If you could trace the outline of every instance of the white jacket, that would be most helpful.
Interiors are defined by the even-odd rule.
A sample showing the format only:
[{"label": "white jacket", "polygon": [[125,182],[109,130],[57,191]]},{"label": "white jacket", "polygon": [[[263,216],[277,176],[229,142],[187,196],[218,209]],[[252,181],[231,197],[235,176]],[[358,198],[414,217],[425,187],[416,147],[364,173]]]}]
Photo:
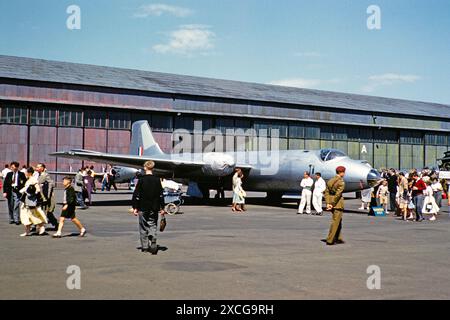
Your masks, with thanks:
[{"label": "white jacket", "polygon": [[315,181],[314,186],[314,193],[322,193],[324,192],[326,188],[326,184],[325,180],[321,177]]}]

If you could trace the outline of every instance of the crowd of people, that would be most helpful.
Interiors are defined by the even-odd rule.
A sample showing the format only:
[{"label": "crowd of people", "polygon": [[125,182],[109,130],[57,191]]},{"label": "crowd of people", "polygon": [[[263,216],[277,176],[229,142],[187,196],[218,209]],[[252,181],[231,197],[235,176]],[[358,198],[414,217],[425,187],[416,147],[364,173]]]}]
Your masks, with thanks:
[{"label": "crowd of people", "polygon": [[[19,236],[24,237],[31,235],[34,227],[38,235],[47,235],[46,226],[48,223],[52,224],[56,232],[53,237],[57,238],[61,237],[65,219],[71,219],[74,224],[79,228],[81,237],[85,236],[86,230],[81,223],[75,216],[75,207],[81,203],[77,202],[77,193],[72,185],[72,177],[64,177],[63,181],[64,189],[63,203],[59,220],[54,216],[55,204],[55,183],[47,171],[45,164],[40,163],[33,167],[23,167],[19,171],[19,162],[13,161],[3,169],[1,173],[2,179],[3,197],[7,200],[9,219],[10,224],[23,225],[26,231]],[[78,180],[81,175],[82,169],[77,174]],[[83,184],[86,177],[83,177]]]},{"label": "crowd of people", "polygon": [[436,220],[441,210],[443,204],[443,200],[448,200],[450,206],[450,200],[448,197],[449,188],[446,180],[440,179],[436,171],[425,168],[420,171],[414,169],[405,173],[392,168],[388,170],[382,170],[381,175],[383,179],[381,183],[373,188],[363,192],[361,197],[362,201],[361,210],[368,210],[373,213],[373,207],[381,205],[386,213],[395,215],[400,217],[405,221],[409,221],[414,220],[419,222],[425,220],[425,215],[429,215],[428,220],[432,221]]}]

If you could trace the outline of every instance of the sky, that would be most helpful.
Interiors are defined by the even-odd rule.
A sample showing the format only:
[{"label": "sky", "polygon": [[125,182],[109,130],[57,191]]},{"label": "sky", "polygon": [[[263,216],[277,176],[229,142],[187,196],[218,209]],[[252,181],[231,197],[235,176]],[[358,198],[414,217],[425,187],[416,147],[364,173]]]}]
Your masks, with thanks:
[{"label": "sky", "polygon": [[[314,1],[292,0],[154,0],[39,0],[0,1],[0,54],[155,71],[206,77],[380,96],[450,104],[450,0],[318,0]],[[70,9],[73,4],[79,8],[79,17]],[[368,9],[372,5],[378,6],[379,15]],[[379,29],[368,28],[368,19],[371,26],[378,23]]]}]

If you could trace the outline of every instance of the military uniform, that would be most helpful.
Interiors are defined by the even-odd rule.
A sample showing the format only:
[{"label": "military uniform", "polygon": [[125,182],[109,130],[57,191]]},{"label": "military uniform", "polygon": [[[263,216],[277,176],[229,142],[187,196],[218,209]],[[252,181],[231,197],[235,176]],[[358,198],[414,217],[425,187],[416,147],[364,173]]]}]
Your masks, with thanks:
[{"label": "military uniform", "polygon": [[327,187],[325,191],[325,195],[326,205],[333,205],[332,212],[332,221],[327,239],[327,244],[334,244],[338,241],[343,241],[342,236],[341,230],[342,226],[342,219],[344,208],[344,201],[343,192],[345,188],[345,183],[342,177],[341,178],[338,174],[327,182]]}]

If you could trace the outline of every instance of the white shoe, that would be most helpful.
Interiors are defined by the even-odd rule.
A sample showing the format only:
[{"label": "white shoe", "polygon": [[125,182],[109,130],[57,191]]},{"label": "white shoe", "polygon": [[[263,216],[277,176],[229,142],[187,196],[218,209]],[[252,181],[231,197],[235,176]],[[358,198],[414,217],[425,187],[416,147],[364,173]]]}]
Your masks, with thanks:
[{"label": "white shoe", "polygon": [[359,210],[365,210],[365,208],[364,207],[360,207],[360,208],[357,209]]},{"label": "white shoe", "polygon": [[51,236],[54,238],[61,238],[62,237],[61,233],[57,233],[59,232],[56,233]]},{"label": "white shoe", "polygon": [[46,230],[44,226],[43,226],[39,228],[39,233],[37,234],[41,235],[45,234]]},{"label": "white shoe", "polygon": [[80,237],[84,237],[86,233],[86,229],[84,228],[82,228],[80,232],[80,236],[79,234]]},{"label": "white shoe", "polygon": [[20,237],[26,237],[31,236],[31,233],[30,233],[24,232],[26,233],[20,234]]},{"label": "white shoe", "polygon": [[428,220],[433,221],[437,220],[436,219],[436,218],[437,217],[433,216]]}]

